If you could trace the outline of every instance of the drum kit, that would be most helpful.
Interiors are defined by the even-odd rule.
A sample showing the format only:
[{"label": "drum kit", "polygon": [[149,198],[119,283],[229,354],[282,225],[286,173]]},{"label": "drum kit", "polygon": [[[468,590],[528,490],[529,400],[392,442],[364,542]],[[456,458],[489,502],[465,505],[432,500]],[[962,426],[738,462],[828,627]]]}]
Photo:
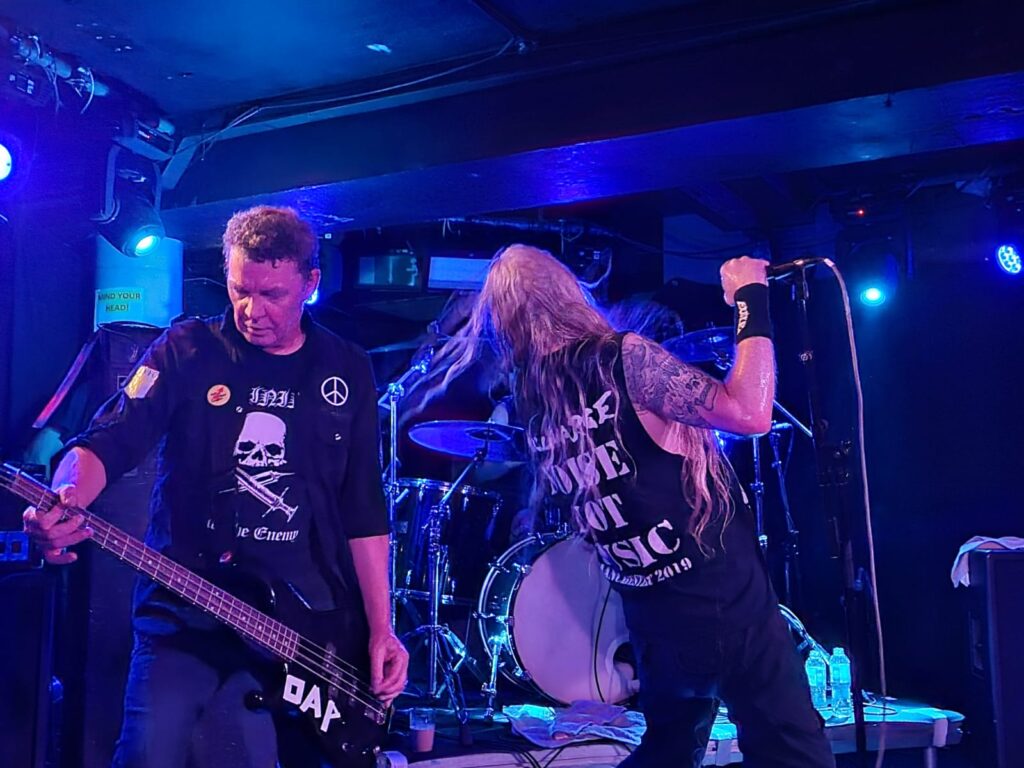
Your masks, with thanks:
[{"label": "drum kit", "polygon": [[[387,494],[394,507],[393,529],[397,543],[393,567],[394,590],[400,613],[417,625],[403,635],[416,661],[421,652],[426,661],[424,696],[431,699],[447,698],[462,723],[468,718],[459,672],[465,665],[478,675],[486,699],[486,716],[492,715],[500,678],[528,692],[565,704],[583,698],[620,702],[631,696],[632,669],[615,662],[615,652],[628,641],[620,603],[599,572],[593,550],[566,529],[535,533],[509,547],[512,512],[499,494],[470,486],[464,480],[475,467],[485,462],[522,463],[526,461],[523,429],[502,424],[467,421],[433,421],[411,427],[408,434],[415,443],[468,463],[452,483],[420,478],[398,478]],[[475,623],[481,649],[476,658],[469,650],[471,627],[462,636],[442,620],[442,606],[469,614],[468,628]]]},{"label": "drum kit", "polygon": [[[407,383],[430,366],[430,349],[387,388],[378,403],[390,414],[385,489],[391,528],[393,616],[412,657],[411,678],[424,683],[418,694],[433,701],[447,701],[461,724],[469,719],[462,683],[464,667],[477,678],[486,701],[485,717],[492,717],[499,684],[513,684],[520,693],[565,705],[581,698],[622,704],[636,692],[635,672],[624,651],[629,641],[620,598],[600,573],[593,548],[561,522],[551,521],[520,541],[510,541],[514,513],[501,494],[468,485],[467,477],[482,464],[518,465],[527,462],[524,429],[506,424],[476,421],[434,421],[413,425],[407,432],[413,443],[466,464],[454,481],[401,477],[398,450],[399,408]],[[732,350],[732,329],[713,328],[679,336],[663,345],[686,363],[710,362],[728,368]],[[807,429],[782,408],[778,409],[791,420],[774,425],[769,437],[779,478],[790,541],[797,540],[785,493],[779,436],[785,429]],[[753,491],[759,539],[765,548],[759,438],[753,444]],[[454,616],[467,617],[461,633],[446,622]],[[787,590],[791,567],[787,556]]]}]

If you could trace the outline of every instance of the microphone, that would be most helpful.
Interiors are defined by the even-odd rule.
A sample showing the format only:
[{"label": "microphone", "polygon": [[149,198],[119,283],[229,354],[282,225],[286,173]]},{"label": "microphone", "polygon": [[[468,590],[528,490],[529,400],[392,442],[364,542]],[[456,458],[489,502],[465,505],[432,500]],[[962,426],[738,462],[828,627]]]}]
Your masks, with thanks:
[{"label": "microphone", "polygon": [[766,269],[767,276],[769,280],[784,278],[792,274],[809,266],[824,262],[825,259],[818,257],[807,257],[783,263],[769,265]]}]

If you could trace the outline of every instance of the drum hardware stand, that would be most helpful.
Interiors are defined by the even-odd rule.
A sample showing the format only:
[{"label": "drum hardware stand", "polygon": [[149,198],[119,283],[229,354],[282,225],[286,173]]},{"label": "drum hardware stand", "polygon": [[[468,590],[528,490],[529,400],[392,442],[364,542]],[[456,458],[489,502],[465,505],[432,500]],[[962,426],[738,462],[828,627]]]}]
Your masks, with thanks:
[{"label": "drum hardware stand", "polygon": [[[441,544],[441,526],[445,515],[449,514],[451,498],[462,485],[470,472],[486,459],[489,444],[485,441],[471,460],[437,503],[430,511],[428,518],[428,560],[429,564],[428,581],[429,605],[428,624],[417,627],[409,636],[425,636],[428,653],[428,686],[427,695],[432,699],[438,699],[446,687],[455,714],[462,727],[468,722],[468,714],[463,693],[457,675],[458,671],[467,658],[468,652],[465,645],[447,625],[441,625],[439,616],[443,589],[443,573],[447,560],[447,547]],[[439,679],[439,672],[444,684]]]},{"label": "drum hardware stand", "polygon": [[850,506],[846,497],[849,480],[849,458],[854,445],[848,440],[836,442],[830,440],[829,430],[830,422],[823,414],[816,368],[815,352],[812,341],[808,308],[809,291],[807,269],[823,259],[806,259],[793,274],[793,296],[797,303],[800,335],[800,359],[804,369],[817,470],[818,484],[822,488],[831,539],[833,558],[840,560],[844,587],[841,601],[844,609],[847,639],[851,660],[851,694],[855,725],[856,749],[862,765],[866,765],[866,735],[861,678],[862,666],[867,656],[865,634],[866,615],[863,579],[859,578],[854,561]]},{"label": "drum hardware stand", "polygon": [[[501,659],[501,649],[507,642],[506,638],[501,635],[489,638],[488,642],[491,660],[487,681],[482,684],[481,690],[486,696],[486,705],[484,718],[489,721],[493,720],[494,714],[494,703],[497,693],[497,678],[503,663]],[[494,617],[475,614],[474,618],[492,618]]]},{"label": "drum hardware stand", "polygon": [[389,417],[388,444],[388,463],[384,477],[389,533],[389,572],[391,621],[392,629],[396,628],[398,595],[397,575],[395,569],[399,544],[396,528],[396,510],[410,490],[398,487],[397,478],[401,464],[398,454],[398,406],[405,393],[405,385],[412,376],[417,374],[422,375],[427,371],[434,354],[434,347],[428,347],[403,375],[388,385],[384,394],[377,401],[378,407],[387,408]]},{"label": "drum hardware stand", "polygon": [[[488,721],[493,720],[494,712],[494,703],[497,693],[497,677],[504,663],[501,657],[501,649],[509,643],[508,634],[514,621],[513,617],[503,617],[499,615],[474,611],[471,616],[475,620],[497,619],[504,627],[502,633],[488,638],[487,644],[490,652],[490,662],[487,680],[481,686],[481,692],[487,696],[487,703],[483,717]],[[510,568],[515,570],[524,575],[529,574],[532,568],[531,564],[517,563],[507,563],[501,566],[495,561],[489,564],[490,569],[505,572]],[[543,543],[544,535],[538,532],[533,532],[528,538]],[[527,675],[524,670],[522,675],[516,675],[525,678]]]},{"label": "drum hardware stand", "polygon": [[773,455],[772,467],[777,475],[780,499],[786,527],[786,532],[783,546],[784,558],[783,603],[799,609],[802,595],[801,573],[799,562],[799,534],[792,516],[785,479],[785,469],[781,460],[780,437],[778,430],[772,430],[768,436]]},{"label": "drum hardware stand", "polygon": [[751,439],[753,467],[753,479],[750,485],[754,497],[755,511],[755,524],[758,543],[765,558],[767,559],[768,539],[764,526],[764,485],[761,478],[760,445],[760,435],[755,435]]}]

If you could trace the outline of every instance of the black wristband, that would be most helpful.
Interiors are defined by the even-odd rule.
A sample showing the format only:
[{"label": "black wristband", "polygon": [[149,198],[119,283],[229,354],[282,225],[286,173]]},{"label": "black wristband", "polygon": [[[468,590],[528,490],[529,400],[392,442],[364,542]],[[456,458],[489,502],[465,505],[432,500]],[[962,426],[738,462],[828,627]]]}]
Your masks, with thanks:
[{"label": "black wristband", "polygon": [[755,337],[764,337],[769,339],[773,338],[769,309],[769,297],[768,286],[760,283],[752,283],[742,287],[735,292],[735,304],[736,340],[737,344],[745,339]]}]

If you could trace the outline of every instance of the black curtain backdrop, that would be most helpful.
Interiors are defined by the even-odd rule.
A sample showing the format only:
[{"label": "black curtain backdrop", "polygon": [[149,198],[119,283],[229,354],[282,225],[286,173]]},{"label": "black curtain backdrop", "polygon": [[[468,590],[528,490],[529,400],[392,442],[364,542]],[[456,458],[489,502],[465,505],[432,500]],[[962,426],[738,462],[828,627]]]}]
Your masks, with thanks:
[{"label": "black curtain backdrop", "polygon": [[[881,606],[891,693],[955,709],[964,707],[967,652],[963,588],[955,591],[948,576],[958,547],[973,535],[1024,535],[1018,482],[1024,471],[1021,437],[1024,417],[1020,379],[1024,345],[1019,319],[1024,299],[1024,281],[1004,275],[990,263],[924,266],[882,308],[865,308],[853,299],[865,403],[868,459]],[[809,442],[798,437],[789,479],[793,507],[801,530],[805,600],[800,612],[812,631],[826,645],[844,644],[837,563],[831,560]],[[813,319],[826,406],[839,435],[854,436],[851,378],[836,292],[826,279],[818,279],[812,287]],[[779,347],[780,397],[801,415],[808,412],[793,320],[795,309],[782,289],[774,295]],[[780,516],[769,479],[769,521],[777,528]],[[853,483],[847,497],[860,517],[860,487]],[[876,686],[873,664],[866,684]],[[859,547],[859,560],[866,565],[865,551]]]},{"label": "black curtain backdrop", "polygon": [[0,211],[9,221],[0,223],[0,399],[0,452],[6,457],[17,456],[31,436],[31,422],[52,393],[92,327],[92,290],[95,258],[90,217],[102,208],[106,156],[112,134],[111,125],[100,111],[83,116],[67,109],[58,114],[0,101],[5,130],[18,135],[21,145],[20,166],[23,174],[13,191],[0,198]]}]

